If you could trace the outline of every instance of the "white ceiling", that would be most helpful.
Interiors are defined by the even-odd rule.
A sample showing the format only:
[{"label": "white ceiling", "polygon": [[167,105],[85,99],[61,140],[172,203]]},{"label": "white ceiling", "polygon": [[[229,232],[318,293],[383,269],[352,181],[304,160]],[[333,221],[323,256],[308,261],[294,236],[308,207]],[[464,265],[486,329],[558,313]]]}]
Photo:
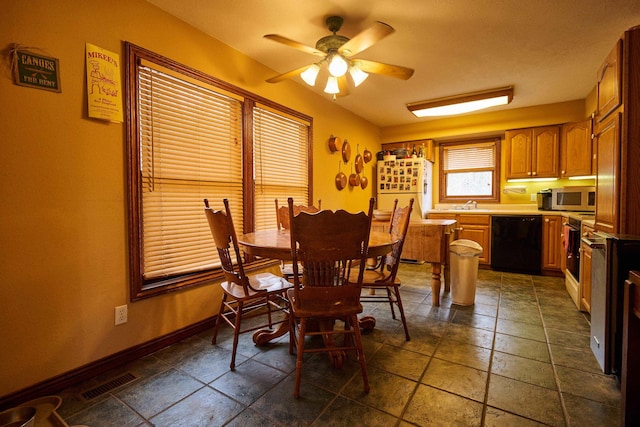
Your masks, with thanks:
[{"label": "white ceiling", "polygon": [[[397,31],[361,53],[357,57],[416,69],[412,78],[406,81],[372,74],[359,88],[352,88],[349,95],[334,101],[380,127],[427,121],[414,117],[406,108],[406,103],[513,85],[514,99],[511,105],[492,109],[518,108],[585,98],[595,85],[597,68],[625,30],[640,23],[640,0],[305,0],[147,0],[153,4],[274,70],[274,76],[317,61],[317,57],[264,38],[265,34],[275,33],[312,47],[318,39],[330,34],[325,24],[326,17],[337,14],[345,19],[339,34],[351,38],[377,20],[389,24]],[[294,81],[327,97],[320,82],[315,89],[307,86],[298,76]]]}]

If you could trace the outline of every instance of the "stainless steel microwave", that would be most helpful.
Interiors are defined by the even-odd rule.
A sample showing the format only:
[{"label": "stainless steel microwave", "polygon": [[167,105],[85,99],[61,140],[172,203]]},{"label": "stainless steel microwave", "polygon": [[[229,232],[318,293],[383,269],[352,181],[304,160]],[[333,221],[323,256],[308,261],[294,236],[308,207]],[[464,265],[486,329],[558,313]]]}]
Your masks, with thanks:
[{"label": "stainless steel microwave", "polygon": [[595,187],[576,186],[574,187],[565,187],[552,189],[552,194],[551,209],[554,210],[579,211],[595,211],[596,197],[596,192]]}]

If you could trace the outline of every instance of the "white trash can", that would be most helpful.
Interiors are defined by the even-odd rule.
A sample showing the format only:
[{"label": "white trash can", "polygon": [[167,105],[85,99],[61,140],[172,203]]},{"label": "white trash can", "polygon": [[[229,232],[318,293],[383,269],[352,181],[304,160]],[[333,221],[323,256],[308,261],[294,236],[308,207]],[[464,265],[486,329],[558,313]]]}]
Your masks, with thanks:
[{"label": "white trash can", "polygon": [[484,249],[476,242],[471,240],[461,239],[453,242],[449,245],[450,249],[450,266],[451,270],[450,274],[452,298],[454,304],[466,306],[474,304],[478,269],[479,257],[482,253]]}]

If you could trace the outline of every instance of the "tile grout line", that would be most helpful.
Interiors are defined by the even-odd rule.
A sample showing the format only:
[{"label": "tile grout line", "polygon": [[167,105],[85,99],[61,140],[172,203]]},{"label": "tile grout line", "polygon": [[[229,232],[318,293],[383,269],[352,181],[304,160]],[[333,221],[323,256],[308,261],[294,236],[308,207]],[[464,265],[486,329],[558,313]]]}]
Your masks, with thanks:
[{"label": "tile grout line", "polygon": [[500,273],[500,293],[498,299],[498,304],[495,316],[495,318],[490,356],[487,374],[487,379],[485,387],[485,393],[483,401],[483,405],[481,417],[481,423],[480,425],[484,426],[485,425],[489,394],[489,391],[491,379],[491,373],[495,348],[496,337],[497,333],[497,325],[499,317],[500,311],[500,305],[502,298],[502,293],[503,283],[502,279],[503,275]]},{"label": "tile grout line", "polygon": [[[417,392],[428,369],[431,364],[436,353],[444,337],[452,322],[453,318],[451,318],[447,321],[447,325],[442,335],[438,339],[437,343],[434,348],[433,352],[430,356],[429,360],[426,365],[417,381],[415,386],[401,412],[396,425],[398,427],[404,422],[409,423],[409,421],[404,421],[404,416]],[[430,292],[423,300],[423,302],[432,297]]]},{"label": "tile grout line", "polygon": [[557,372],[552,351],[551,350],[550,342],[546,324],[541,308],[537,288],[535,283],[532,279],[534,293],[539,314],[541,319],[546,342],[547,348],[549,355],[554,378],[556,385],[559,398],[563,414],[565,423],[568,427],[570,425],[570,419],[564,398],[561,391],[561,386],[559,378]]}]

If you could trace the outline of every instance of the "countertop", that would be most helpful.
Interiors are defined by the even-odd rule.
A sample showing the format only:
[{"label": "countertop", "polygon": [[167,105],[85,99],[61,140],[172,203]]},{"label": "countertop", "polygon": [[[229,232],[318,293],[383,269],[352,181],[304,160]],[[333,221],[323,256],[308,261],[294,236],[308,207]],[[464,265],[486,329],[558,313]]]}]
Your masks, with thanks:
[{"label": "countertop", "polygon": [[478,209],[457,209],[452,206],[454,205],[437,204],[435,208],[427,211],[427,219],[430,214],[457,214],[472,215],[476,214],[493,215],[555,215],[567,217],[574,217],[587,220],[594,218],[594,212],[553,211],[542,210],[538,210],[537,204],[480,204]]}]

